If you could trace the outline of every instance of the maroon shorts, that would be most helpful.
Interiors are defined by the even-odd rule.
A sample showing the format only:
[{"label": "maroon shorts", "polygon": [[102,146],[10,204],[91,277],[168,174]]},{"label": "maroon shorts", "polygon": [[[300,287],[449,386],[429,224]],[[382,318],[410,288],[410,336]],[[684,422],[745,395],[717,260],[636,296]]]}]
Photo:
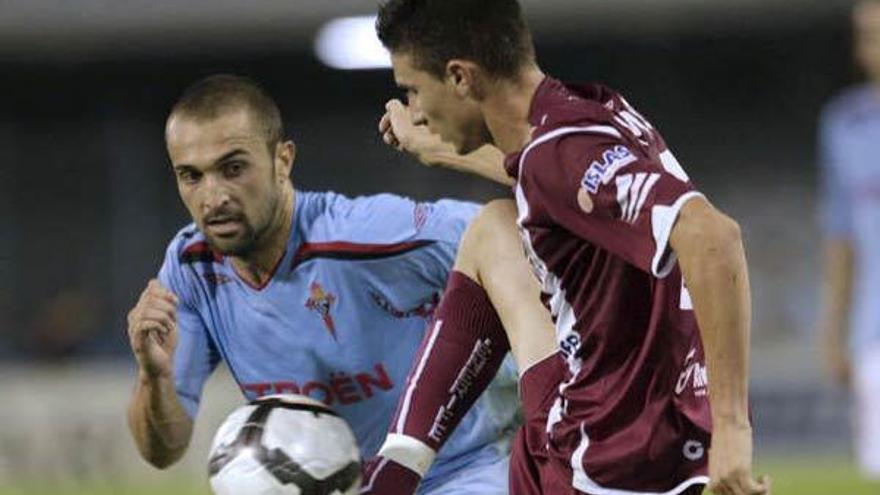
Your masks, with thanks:
[{"label": "maroon shorts", "polygon": [[[523,406],[525,421],[518,431],[513,442],[510,460],[510,495],[540,495],[544,494],[565,495],[602,495],[579,490],[573,486],[574,473],[570,462],[578,445],[563,446],[551,440],[546,432],[548,415],[558,394],[558,389],[565,376],[565,363],[556,354],[535,364],[524,373],[520,381],[520,396]],[[699,483],[690,485],[680,491],[669,491],[669,495],[700,495],[705,485]],[[655,490],[621,489],[621,493],[657,492]],[[705,462],[694,473],[700,474],[705,472]]]}]

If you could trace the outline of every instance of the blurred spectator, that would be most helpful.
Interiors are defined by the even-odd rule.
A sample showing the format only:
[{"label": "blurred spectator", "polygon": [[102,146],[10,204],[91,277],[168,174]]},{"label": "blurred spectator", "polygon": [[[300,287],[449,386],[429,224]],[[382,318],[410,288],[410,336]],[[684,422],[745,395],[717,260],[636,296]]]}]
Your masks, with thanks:
[{"label": "blurred spectator", "polygon": [[102,303],[96,295],[86,290],[69,288],[48,299],[38,310],[32,321],[28,339],[28,343],[35,357],[47,360],[58,361],[74,356],[88,342],[94,338],[101,328],[99,318],[102,313]]},{"label": "blurred spectator", "polygon": [[822,173],[820,210],[824,261],[823,314],[821,322],[822,347],[827,371],[836,383],[852,387],[855,397],[855,442],[857,459],[864,474],[872,478],[880,478],[880,256],[880,113],[880,0],[865,0],[858,3],[853,12],[856,60],[867,76],[868,82],[847,90],[830,102],[822,115],[820,125],[820,149]]}]

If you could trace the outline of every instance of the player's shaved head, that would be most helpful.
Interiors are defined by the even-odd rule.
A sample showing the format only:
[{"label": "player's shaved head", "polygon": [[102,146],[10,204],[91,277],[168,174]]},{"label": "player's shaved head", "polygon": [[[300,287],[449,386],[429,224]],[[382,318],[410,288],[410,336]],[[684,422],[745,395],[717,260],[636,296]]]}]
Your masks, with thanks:
[{"label": "player's shaved head", "polygon": [[870,79],[876,82],[880,82],[880,0],[861,0],[855,4],[853,11],[854,45],[856,62],[866,73]]},{"label": "player's shaved head", "polygon": [[284,138],[283,125],[279,108],[267,91],[254,81],[245,77],[228,74],[217,74],[202,79],[187,87],[170,111],[169,120],[175,117],[183,117],[199,120],[213,120],[227,112],[247,109],[256,124],[264,134],[270,151]]},{"label": "player's shaved head", "polygon": [[198,81],[187,88],[174,106],[167,121],[165,136],[169,155],[181,197],[191,216],[214,250],[227,255],[253,261],[271,252],[276,244],[287,238],[284,229],[289,228],[293,194],[290,172],[296,154],[293,141],[284,141],[280,111],[268,93],[252,80],[236,75],[214,75]]},{"label": "player's shaved head", "polygon": [[534,51],[530,35],[517,0],[484,0],[477,2],[470,0],[387,0],[380,7],[376,26],[378,35],[384,46],[394,53],[406,52],[412,55],[415,63],[419,68],[440,78],[445,74],[447,61],[454,59],[466,59],[477,63],[491,76],[514,78],[522,66],[534,60]]}]

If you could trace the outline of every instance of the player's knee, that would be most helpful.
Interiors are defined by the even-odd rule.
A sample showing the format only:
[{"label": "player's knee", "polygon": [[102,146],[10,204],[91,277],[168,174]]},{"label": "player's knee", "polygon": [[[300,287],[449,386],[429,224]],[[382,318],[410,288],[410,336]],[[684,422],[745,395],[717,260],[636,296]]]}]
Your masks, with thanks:
[{"label": "player's knee", "polygon": [[[475,241],[490,241],[505,233],[510,234],[515,232],[517,215],[515,204],[510,200],[493,200],[485,205],[468,227],[465,237]],[[488,249],[489,242],[478,242],[484,249]]]},{"label": "player's knee", "polygon": [[511,200],[507,199],[500,199],[491,201],[485,204],[478,215],[477,219],[485,226],[497,225],[501,222],[508,226],[512,223],[516,224],[517,212],[515,203]]},{"label": "player's knee", "polygon": [[516,207],[512,200],[493,200],[485,205],[468,226],[460,244],[455,264],[455,269],[466,274],[474,280],[478,280],[482,265],[497,252],[499,244],[515,244],[519,250],[516,231]]}]

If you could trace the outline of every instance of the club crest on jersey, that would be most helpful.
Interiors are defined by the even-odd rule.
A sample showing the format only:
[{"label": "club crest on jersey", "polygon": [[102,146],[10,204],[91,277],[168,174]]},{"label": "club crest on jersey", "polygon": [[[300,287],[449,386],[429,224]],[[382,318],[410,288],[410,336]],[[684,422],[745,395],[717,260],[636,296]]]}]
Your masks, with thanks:
[{"label": "club crest on jersey", "polygon": [[310,286],[310,296],[305,303],[305,307],[316,312],[320,315],[327,330],[335,341],[336,339],[336,333],[335,324],[331,314],[332,305],[336,302],[336,296],[324,290],[320,283],[316,282],[312,282]]}]

